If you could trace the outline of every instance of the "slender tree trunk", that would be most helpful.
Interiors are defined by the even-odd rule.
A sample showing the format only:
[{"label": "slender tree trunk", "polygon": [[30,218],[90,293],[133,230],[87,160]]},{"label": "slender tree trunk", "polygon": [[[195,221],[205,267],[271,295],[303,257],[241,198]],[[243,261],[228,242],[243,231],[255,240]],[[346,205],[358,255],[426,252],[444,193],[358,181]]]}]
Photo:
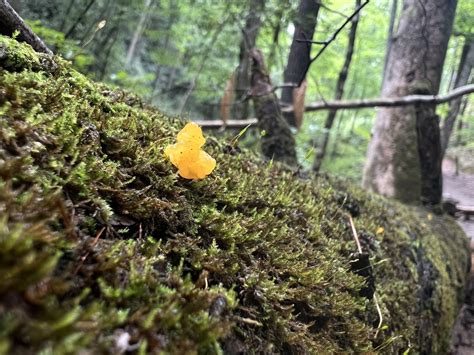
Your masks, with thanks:
[{"label": "slender tree trunk", "polygon": [[[351,25],[344,63],[339,75],[336,86],[335,100],[341,100],[344,93],[344,89],[353,55],[356,37],[357,28],[359,19],[359,15],[354,17]],[[315,157],[312,168],[314,172],[319,172],[322,162],[324,158],[329,140],[331,130],[338,110],[330,110],[325,122],[322,141],[317,151],[316,157]],[[356,10],[361,4],[361,0],[356,0]]]},{"label": "slender tree trunk", "polygon": [[249,108],[249,101],[247,100],[248,92],[250,88],[250,82],[251,68],[250,64],[251,60],[250,55],[250,50],[255,47],[256,41],[261,24],[261,14],[263,13],[265,2],[264,0],[251,0],[249,12],[247,16],[245,25],[242,31],[242,39],[240,45],[239,64],[236,71],[235,88],[235,92],[234,115],[236,119],[244,119],[248,118]]},{"label": "slender tree trunk", "polygon": [[[174,0],[170,0],[168,6],[170,12],[170,16],[168,18],[168,22],[166,28],[166,35],[165,39],[164,44],[161,50],[164,52],[167,52],[171,36],[171,30],[179,15],[179,10],[178,12],[177,6]],[[155,77],[152,86],[151,98],[153,98],[156,91],[157,92],[162,66],[158,64],[155,73]]]},{"label": "slender tree trunk", "polygon": [[[450,91],[454,89],[455,87],[455,82],[456,78],[457,70],[459,70],[459,64],[456,68],[456,65],[453,60],[453,62],[450,69],[449,70],[450,74],[449,75],[449,82],[447,87],[447,91]],[[455,38],[454,53],[457,53],[457,49],[459,45],[459,38]]]},{"label": "slender tree trunk", "polygon": [[140,39],[145,28],[145,24],[149,14],[149,10],[152,4],[152,0],[144,0],[144,7],[140,15],[139,21],[135,31],[134,32],[132,39],[128,48],[126,57],[125,64],[128,68],[132,62],[136,51],[137,45]]},{"label": "slender tree trunk", "polygon": [[99,79],[101,81],[103,81],[106,75],[109,62],[109,60],[112,50],[113,47],[116,42],[118,36],[118,32],[116,29],[115,31],[111,31],[110,43],[105,51],[105,56],[100,70]]},{"label": "slender tree trunk", "polygon": [[52,54],[51,50],[47,47],[44,43],[25,23],[21,17],[17,13],[10,5],[6,0],[0,0],[0,34],[11,36],[15,31],[19,31],[17,38],[18,40],[29,44],[32,48],[38,52],[44,52],[42,53]]},{"label": "slender tree trunk", "polygon": [[[337,123],[335,133],[335,137],[333,141],[333,146],[330,155],[331,158],[335,158],[337,156],[338,152],[339,145],[341,137],[341,124],[343,120],[345,115],[345,111],[343,110],[339,112],[339,116],[337,119]],[[355,111],[356,114],[359,111]]]},{"label": "slender tree trunk", "polygon": [[273,27],[272,41],[268,58],[267,63],[268,61],[268,69],[271,73],[271,69],[275,63],[276,59],[276,51],[278,46],[280,33],[281,31],[281,26],[283,13],[283,9],[279,8],[276,13],[276,16],[277,22]]},{"label": "slender tree trunk", "polygon": [[277,96],[275,94],[269,76],[265,67],[262,52],[254,48],[251,52],[252,57],[251,94],[257,116],[259,129],[265,132],[261,139],[261,147],[263,155],[269,159],[273,159],[287,164],[291,166],[297,166],[297,161],[295,145],[295,141],[290,128],[283,116],[280,107]]},{"label": "slender tree trunk", "polygon": [[73,25],[71,27],[67,32],[65,35],[65,38],[70,38],[75,31],[75,30],[77,26],[85,17],[87,13],[94,4],[96,0],[90,0],[89,2],[77,18]]},{"label": "slender tree trunk", "polygon": [[[456,77],[454,87],[455,88],[468,84],[469,79],[474,63],[474,39],[466,40],[463,47],[462,54]],[[444,122],[441,139],[442,155],[444,156],[457,117],[461,108],[462,98],[460,97],[450,102],[448,114]]]},{"label": "slender tree trunk", "polygon": [[[378,193],[398,199],[406,203],[419,203],[436,204],[440,202],[442,191],[441,158],[441,149],[438,118],[435,113],[435,104],[419,104],[412,106],[379,109],[374,129],[374,135],[369,145],[363,181],[365,187]],[[385,79],[382,90],[382,97],[398,97],[413,94],[423,94],[432,95],[438,93],[443,66],[456,8],[456,0],[404,0],[398,31],[389,54]]]},{"label": "slender tree trunk", "polygon": [[215,30],[212,36],[208,45],[204,49],[202,58],[199,66],[195,73],[195,74],[191,80],[180,107],[179,112],[181,114],[186,106],[189,99],[197,84],[198,79],[206,63],[208,58],[210,55],[215,44],[225,25],[227,20],[223,20],[218,26]]},{"label": "slender tree trunk", "polygon": [[69,4],[65,12],[60,26],[59,29],[62,32],[64,32],[67,20],[69,17],[72,9],[74,5],[76,0],[70,0]]},{"label": "slender tree trunk", "polygon": [[390,14],[390,18],[388,31],[387,40],[387,46],[385,59],[383,76],[385,76],[386,71],[387,67],[387,64],[391,49],[394,40],[393,36],[397,14],[398,2],[400,0],[392,0],[392,5]]},{"label": "slender tree trunk", "polygon": [[[317,18],[320,6],[319,0],[300,0],[296,17],[294,22],[295,29],[286,68],[284,72],[284,83],[299,83],[303,78],[302,77],[310,63],[311,43],[298,42],[298,40],[312,40],[317,22]],[[281,100],[282,104],[290,106],[293,105],[293,92],[294,88],[287,87],[282,90]],[[291,126],[296,127],[297,123],[293,112],[285,113],[285,118]]]}]

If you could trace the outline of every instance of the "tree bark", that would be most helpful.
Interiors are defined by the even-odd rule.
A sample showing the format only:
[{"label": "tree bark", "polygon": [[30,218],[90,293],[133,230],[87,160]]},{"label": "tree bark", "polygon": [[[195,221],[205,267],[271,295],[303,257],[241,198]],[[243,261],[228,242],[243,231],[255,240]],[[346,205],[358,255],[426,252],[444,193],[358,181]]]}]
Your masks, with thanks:
[{"label": "tree bark", "polygon": [[140,15],[139,21],[135,31],[134,30],[133,36],[127,51],[127,57],[126,55],[125,65],[128,66],[132,63],[135,53],[137,45],[140,39],[145,28],[145,24],[149,14],[149,9],[152,4],[152,0],[144,0],[144,6],[143,10]]},{"label": "tree bark", "polygon": [[[474,64],[474,39],[466,40],[463,46],[462,54],[456,77],[454,84],[454,89],[467,84]],[[461,107],[462,99],[461,97],[450,102],[449,108],[449,112],[444,122],[441,138],[442,156],[445,154],[453,128]]]},{"label": "tree bark", "polygon": [[59,29],[62,32],[64,32],[67,20],[68,19],[72,9],[74,5],[76,0],[70,0],[68,7],[67,7]]},{"label": "tree bark", "polygon": [[[392,4],[391,8],[389,25],[387,39],[387,46],[385,59],[384,64],[384,69],[383,73],[384,77],[386,72],[387,66],[387,64],[391,49],[392,45],[394,39],[393,36],[397,14],[398,2],[400,0],[392,0]],[[381,80],[384,81],[384,79]]]},{"label": "tree bark", "polygon": [[[436,204],[440,202],[442,191],[441,158],[441,148],[439,136],[439,126],[434,104],[419,104],[419,105],[395,108],[384,108],[379,110],[374,129],[374,135],[369,145],[363,181],[365,187],[383,195],[395,198],[407,203],[417,203]],[[382,97],[398,97],[413,94],[435,95],[438,91],[449,38],[452,28],[456,5],[456,0],[404,0],[403,7],[396,35],[389,55],[386,74],[382,89]]]},{"label": "tree bark", "polygon": [[[292,42],[286,68],[284,72],[284,83],[299,83],[303,78],[302,77],[305,73],[310,63],[311,43],[298,42],[298,40],[312,40],[317,22],[317,18],[320,6],[319,1],[315,0],[300,0],[296,18],[294,22],[295,28]],[[293,105],[293,94],[294,88],[290,87],[286,87],[282,89],[281,100],[282,104],[289,106]],[[285,117],[290,126],[297,127],[297,123],[293,112],[286,112]]]},{"label": "tree bark", "polygon": [[283,12],[283,8],[279,8],[276,12],[275,17],[277,22],[273,25],[272,30],[272,41],[269,53],[267,62],[268,64],[268,69],[270,73],[272,71],[271,70],[276,61],[275,59],[276,57],[276,52],[279,42],[279,37],[281,32]]},{"label": "tree bark", "polygon": [[17,40],[28,43],[35,51],[50,54],[52,54],[51,50],[47,47],[44,43],[25,23],[21,17],[17,13],[10,5],[6,0],[0,0],[0,34],[12,36],[15,31],[20,31],[17,37]]},{"label": "tree bark", "polygon": [[[354,51],[357,28],[359,19],[359,15],[356,15],[352,21],[348,39],[348,43],[346,51],[345,60],[342,68],[339,74],[336,86],[335,100],[341,100],[344,93],[344,89]],[[325,155],[332,127],[338,111],[334,109],[329,111],[328,115],[325,122],[322,140],[315,157],[312,168],[314,172],[319,172],[323,160]],[[356,0],[356,10],[361,4],[361,0]]]},{"label": "tree bark", "polygon": [[223,20],[214,31],[207,46],[203,50],[201,62],[189,84],[186,92],[182,101],[179,111],[181,115],[189,99],[197,84],[198,79],[206,63],[218,38],[226,24],[226,20]]},{"label": "tree bark", "polygon": [[295,143],[290,127],[283,117],[277,97],[274,92],[270,79],[265,66],[262,53],[257,48],[251,51],[252,66],[251,77],[251,96],[253,100],[259,128],[264,133],[261,140],[261,147],[263,155],[269,159],[273,159],[287,164],[291,166],[297,166],[297,161]]},{"label": "tree bark", "polygon": [[83,20],[87,13],[94,4],[96,0],[90,0],[89,2],[77,18],[73,25],[71,27],[67,32],[65,35],[65,38],[70,38],[75,31],[76,28],[79,23]]},{"label": "tree bark", "polygon": [[[170,14],[168,18],[166,29],[166,34],[165,38],[164,43],[161,49],[165,53],[168,49],[171,36],[171,31],[174,24],[179,17],[179,12],[177,8],[177,5],[174,0],[170,0],[168,6],[170,10]],[[158,84],[160,80],[160,76],[162,67],[162,65],[156,64],[155,76],[154,80],[152,84],[152,88],[150,98],[151,99],[153,98],[158,88]]]},{"label": "tree bark", "polygon": [[261,25],[261,15],[263,12],[265,4],[264,0],[252,0],[250,3],[250,7],[242,33],[242,39],[240,44],[239,63],[236,71],[235,86],[235,92],[234,115],[236,119],[247,119],[249,115],[249,102],[247,99],[250,86],[251,65],[250,50],[255,47],[257,38]]}]

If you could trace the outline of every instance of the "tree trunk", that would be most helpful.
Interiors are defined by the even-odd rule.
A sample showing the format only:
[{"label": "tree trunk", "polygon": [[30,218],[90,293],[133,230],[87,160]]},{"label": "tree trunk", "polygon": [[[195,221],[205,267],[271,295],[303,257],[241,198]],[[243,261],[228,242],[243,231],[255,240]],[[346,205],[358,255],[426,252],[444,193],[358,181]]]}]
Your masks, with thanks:
[{"label": "tree trunk", "polygon": [[250,50],[255,47],[257,38],[261,24],[261,15],[263,12],[265,4],[265,0],[252,0],[250,3],[250,8],[246,20],[245,26],[242,30],[242,39],[240,44],[239,63],[236,71],[235,88],[235,92],[234,115],[236,119],[247,119],[249,115],[249,101],[247,100],[248,92],[250,88],[251,65]]},{"label": "tree trunk", "polygon": [[389,26],[388,30],[387,41],[387,46],[385,59],[384,66],[384,71],[383,73],[384,77],[386,72],[387,66],[387,64],[391,49],[393,41],[393,36],[397,14],[398,2],[400,0],[392,0],[392,5],[391,9]]},{"label": "tree trunk", "polygon": [[[168,18],[168,22],[166,28],[166,34],[164,44],[161,48],[162,51],[165,52],[169,49],[168,48],[171,36],[171,31],[173,26],[179,17],[179,11],[176,4],[174,0],[170,0],[168,5],[169,11],[170,9],[170,14]],[[157,91],[160,78],[161,70],[163,66],[158,64],[156,66],[154,82],[153,80],[152,87],[150,98],[151,100],[155,96],[155,92]]]},{"label": "tree trunk", "polygon": [[97,0],[90,0],[89,2],[77,18],[73,25],[71,27],[67,32],[65,35],[65,38],[70,38],[75,31],[75,30],[77,26],[85,17],[87,13],[95,2]]},{"label": "tree trunk", "polygon": [[140,39],[145,28],[145,24],[149,14],[149,9],[152,4],[152,0],[144,0],[144,7],[140,15],[139,21],[127,51],[127,57],[126,55],[125,65],[128,66],[132,63],[138,43]]},{"label": "tree trunk", "polygon": [[276,50],[278,46],[279,41],[279,37],[281,32],[283,12],[283,8],[280,8],[276,11],[275,16],[277,23],[273,25],[272,30],[272,40],[269,53],[267,62],[268,64],[268,69],[270,73],[272,71],[271,70],[276,61]]},{"label": "tree trunk", "polygon": [[64,32],[67,20],[69,18],[71,11],[74,6],[76,0],[70,0],[69,5],[68,5],[63,18],[61,24],[59,28],[59,31]]},{"label": "tree trunk", "polygon": [[[310,63],[311,43],[298,42],[298,40],[312,40],[317,22],[317,18],[320,6],[319,1],[313,0],[300,0],[297,14],[294,22],[295,28],[292,42],[286,68],[284,72],[284,83],[297,83],[302,82],[302,77]],[[282,91],[281,100],[282,104],[289,106],[293,105],[293,92],[294,88],[286,87]],[[284,117],[291,126],[297,127],[297,123],[293,112],[287,112]]]},{"label": "tree trunk", "polygon": [[[434,104],[417,104],[419,105],[395,108],[383,108],[379,110],[374,129],[374,135],[369,145],[363,183],[365,187],[378,193],[401,200],[406,203],[423,203],[436,204],[440,202],[442,191],[441,158],[441,149],[439,135],[439,127]],[[405,0],[397,32],[388,58],[387,71],[382,88],[382,97],[398,97],[413,94],[438,94],[441,75],[456,8],[456,0]]]},{"label": "tree trunk", "polygon": [[[466,39],[463,48],[460,62],[454,85],[455,88],[468,84],[469,79],[474,63],[474,39]],[[442,157],[445,154],[453,128],[461,107],[462,99],[461,97],[450,102],[449,108],[449,112],[444,122],[441,139],[442,153]]]},{"label": "tree trunk", "polygon": [[36,51],[45,53],[52,54],[51,50],[47,47],[44,43],[25,23],[21,17],[17,13],[10,5],[6,0],[0,0],[0,34],[11,36],[15,31],[19,31],[17,38],[17,40],[27,43]]},{"label": "tree trunk", "polygon": [[226,20],[223,20],[214,31],[207,46],[203,50],[201,61],[194,75],[189,84],[186,92],[182,101],[179,111],[180,114],[182,114],[186,105],[194,90],[197,84],[198,79],[204,67],[207,62],[208,57],[209,57],[216,42],[226,24]]},{"label": "tree trunk", "polygon": [[269,76],[265,67],[262,52],[254,48],[251,52],[252,65],[251,78],[251,93],[258,121],[258,125],[263,134],[261,141],[261,147],[263,155],[268,158],[285,163],[291,166],[296,166],[297,162],[295,145],[295,141],[289,126],[283,117],[277,97],[274,92]]},{"label": "tree trunk", "polygon": [[[359,15],[354,17],[351,25],[345,59],[344,63],[339,75],[336,87],[335,100],[341,100],[344,93],[344,89],[350,66],[354,50],[357,28],[359,19]],[[319,172],[325,155],[332,127],[338,110],[330,110],[325,122],[322,141],[317,151],[316,157],[315,157],[312,168],[314,172]],[[361,0],[356,0],[356,10],[361,4]]]}]

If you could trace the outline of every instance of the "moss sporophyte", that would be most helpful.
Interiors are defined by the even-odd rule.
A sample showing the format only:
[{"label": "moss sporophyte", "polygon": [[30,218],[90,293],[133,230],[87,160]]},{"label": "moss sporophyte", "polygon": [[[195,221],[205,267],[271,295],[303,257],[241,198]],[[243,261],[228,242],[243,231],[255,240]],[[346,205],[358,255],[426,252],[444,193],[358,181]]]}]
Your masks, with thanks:
[{"label": "moss sporophyte", "polygon": [[177,134],[177,143],[170,145],[166,147],[164,153],[170,160],[172,164],[178,168],[178,172],[180,176],[186,179],[203,179],[213,171],[216,165],[216,161],[208,154],[200,148],[205,144],[205,138],[203,137],[202,130],[196,123],[190,122]]}]

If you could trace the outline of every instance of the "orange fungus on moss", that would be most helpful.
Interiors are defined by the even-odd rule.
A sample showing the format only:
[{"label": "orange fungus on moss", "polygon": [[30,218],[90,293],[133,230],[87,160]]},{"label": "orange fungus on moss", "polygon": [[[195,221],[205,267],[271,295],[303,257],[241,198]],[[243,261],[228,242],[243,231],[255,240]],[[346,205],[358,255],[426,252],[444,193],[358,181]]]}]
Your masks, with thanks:
[{"label": "orange fungus on moss", "polygon": [[164,151],[166,156],[170,159],[171,163],[177,167],[179,175],[187,179],[202,179],[211,173],[214,169],[216,165],[216,161],[208,154],[201,149],[205,142],[201,128],[195,122],[190,122],[177,134],[177,143],[167,146]]}]

